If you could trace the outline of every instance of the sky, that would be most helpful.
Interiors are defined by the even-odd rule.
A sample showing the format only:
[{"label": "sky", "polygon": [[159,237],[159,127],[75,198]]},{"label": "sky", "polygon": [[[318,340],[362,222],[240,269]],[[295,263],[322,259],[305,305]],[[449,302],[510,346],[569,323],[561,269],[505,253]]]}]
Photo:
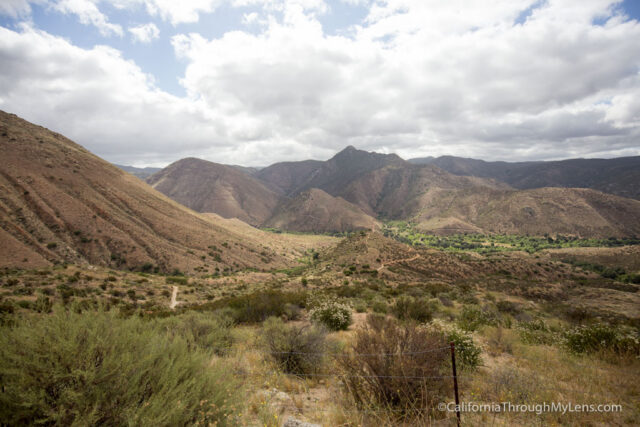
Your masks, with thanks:
[{"label": "sky", "polygon": [[510,161],[629,156],[640,155],[640,0],[59,0],[0,0],[0,109],[64,134],[110,162],[139,166],[163,166],[185,157],[197,157],[220,163],[262,166],[285,160],[327,159],[348,145],[369,151],[399,154],[403,158],[447,155]]}]

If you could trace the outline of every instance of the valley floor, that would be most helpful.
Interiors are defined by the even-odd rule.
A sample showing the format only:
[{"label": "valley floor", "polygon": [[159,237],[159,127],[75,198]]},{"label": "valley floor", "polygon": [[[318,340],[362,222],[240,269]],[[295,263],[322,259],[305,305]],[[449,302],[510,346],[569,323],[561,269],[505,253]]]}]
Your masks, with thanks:
[{"label": "valley floor", "polygon": [[[455,412],[438,410],[438,404],[453,402],[449,341],[455,341],[460,399],[462,403],[529,405],[529,411],[462,412],[462,425],[640,425],[640,284],[640,246],[538,248],[534,251],[517,250],[480,251],[475,248],[450,250],[422,245],[408,245],[374,232],[360,232],[317,250],[308,249],[295,267],[264,272],[246,271],[193,275],[166,275],[114,270],[91,266],[65,265],[33,270],[3,270],[0,276],[0,319],[2,331],[0,358],[0,422],[9,424],[40,421],[44,423],[117,423],[125,419],[144,424],[287,425],[288,418],[325,425],[455,425]],[[167,367],[158,379],[102,373],[106,366],[118,366],[133,349],[150,355],[134,363]],[[553,412],[537,405],[557,404],[621,405],[610,411]],[[132,394],[116,399],[107,392],[81,400],[88,380],[92,389],[128,383]],[[155,398],[175,403],[177,409],[164,414]],[[105,324],[120,332],[117,336],[98,332]],[[168,350],[154,357],[154,341]],[[65,332],[64,324],[76,324]]]}]

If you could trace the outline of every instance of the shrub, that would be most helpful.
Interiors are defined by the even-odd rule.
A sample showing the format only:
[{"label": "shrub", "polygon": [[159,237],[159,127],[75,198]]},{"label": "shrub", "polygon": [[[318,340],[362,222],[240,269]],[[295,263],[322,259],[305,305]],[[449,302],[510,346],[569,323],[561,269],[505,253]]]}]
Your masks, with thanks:
[{"label": "shrub", "polygon": [[347,393],[358,407],[381,407],[391,409],[401,415],[409,415],[413,411],[431,407],[446,396],[450,381],[445,379],[450,359],[446,341],[440,333],[412,323],[399,324],[395,319],[369,315],[364,328],[356,330],[351,351],[337,357],[337,364],[344,374],[343,383]]},{"label": "shrub", "polygon": [[426,299],[422,298],[415,299],[415,298],[407,296],[399,296],[396,300],[391,309],[393,314],[400,320],[414,320],[421,323],[425,323],[431,321],[433,317],[433,307]]},{"label": "shrub", "polygon": [[517,329],[520,335],[521,341],[526,344],[540,344],[551,345],[557,342],[557,335],[542,319],[538,319],[527,322],[518,322]]},{"label": "shrub", "polygon": [[43,313],[48,313],[51,311],[52,307],[52,303],[49,298],[43,295],[39,295],[41,296],[38,296],[34,304],[33,309],[38,312]]},{"label": "shrub", "polygon": [[170,276],[165,278],[165,280],[167,284],[174,284],[187,285],[188,283],[188,279],[187,277],[179,276]]},{"label": "shrub", "polygon": [[313,321],[321,324],[331,331],[345,330],[352,324],[352,317],[351,308],[346,304],[330,299],[314,306],[310,311],[310,316]]},{"label": "shrub", "polygon": [[496,306],[499,312],[504,313],[515,315],[520,313],[521,309],[519,305],[513,302],[506,300],[501,300],[496,303]]},{"label": "shrub", "polygon": [[325,347],[325,332],[321,327],[307,325],[301,326],[286,325],[280,318],[271,317],[264,322],[262,333],[262,343],[272,358],[283,372],[302,375],[315,372],[322,366],[323,354]]},{"label": "shrub", "polygon": [[79,314],[57,308],[51,316],[36,316],[26,319],[17,327],[4,329],[0,335],[0,374],[5,392],[0,393],[0,420],[11,425],[52,424],[71,425],[177,425],[210,424],[227,425],[233,422],[233,415],[241,394],[229,368],[221,361],[212,362],[209,353],[198,349],[191,351],[181,337],[170,339],[150,322],[136,316],[121,318],[110,312],[95,312]]},{"label": "shrub", "polygon": [[456,322],[460,328],[466,331],[475,331],[481,326],[486,325],[490,325],[494,326],[498,324],[498,320],[495,314],[485,309],[484,310],[477,306],[469,305],[463,307],[462,311]]},{"label": "shrub", "polygon": [[373,312],[382,314],[386,314],[388,310],[388,306],[386,302],[379,300],[373,302],[372,308]]},{"label": "shrub", "polygon": [[299,316],[299,312],[291,306],[296,306],[301,307],[305,305],[306,293],[288,292],[284,292],[273,290],[268,291],[262,291],[251,294],[225,298],[210,303],[206,303],[196,308],[202,310],[207,309],[216,310],[224,308],[229,308],[233,310],[234,314],[234,320],[240,323],[256,323],[261,322],[272,316],[280,317]]},{"label": "shrub", "polygon": [[169,337],[173,339],[179,337],[185,341],[189,349],[194,349],[198,348],[212,351],[219,355],[223,355],[231,346],[232,342],[231,327],[234,324],[231,318],[221,313],[200,313],[191,311],[181,315],[169,317],[158,321],[158,327],[167,333]]},{"label": "shrub", "polygon": [[624,329],[620,327],[615,327],[600,323],[584,326],[580,326],[563,332],[563,343],[571,352],[576,354],[585,353],[592,353],[601,351],[610,352],[621,355],[627,354],[640,355],[640,335],[637,330]]},{"label": "shrub", "polygon": [[471,335],[456,328],[450,328],[445,332],[447,341],[454,343],[456,355],[456,361],[461,370],[474,370],[481,364],[481,349],[475,344]]}]

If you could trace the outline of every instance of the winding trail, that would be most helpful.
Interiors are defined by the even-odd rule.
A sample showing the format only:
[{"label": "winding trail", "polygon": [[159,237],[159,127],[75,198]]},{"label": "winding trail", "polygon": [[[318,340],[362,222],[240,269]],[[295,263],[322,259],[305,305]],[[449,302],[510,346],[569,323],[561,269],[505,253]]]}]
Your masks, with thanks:
[{"label": "winding trail", "polygon": [[420,254],[417,254],[413,256],[413,257],[395,260],[391,261],[387,263],[382,263],[380,267],[377,268],[378,273],[379,272],[386,267],[390,265],[404,262],[408,262],[413,261],[419,258],[420,258]]},{"label": "winding trail", "polygon": [[178,288],[177,286],[173,286],[173,290],[171,298],[170,307],[169,305],[170,309],[176,309],[174,308],[178,305],[177,296],[178,292]]}]

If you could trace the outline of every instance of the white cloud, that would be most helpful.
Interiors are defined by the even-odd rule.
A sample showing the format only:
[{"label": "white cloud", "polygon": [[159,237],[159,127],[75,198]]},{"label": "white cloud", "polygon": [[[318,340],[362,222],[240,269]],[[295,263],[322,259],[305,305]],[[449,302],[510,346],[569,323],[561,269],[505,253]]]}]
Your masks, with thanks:
[{"label": "white cloud", "polygon": [[131,33],[134,40],[141,43],[149,43],[153,40],[159,38],[160,31],[156,25],[152,23],[149,23],[130,28],[127,30]]},{"label": "white cloud", "polygon": [[[231,0],[233,5],[259,5],[263,9],[245,20],[264,22],[259,35],[237,30],[209,40],[198,34],[178,34],[172,38],[175,53],[187,63],[182,81],[188,95],[182,99],[163,92],[133,63],[124,60],[118,51],[102,46],[86,51],[54,36],[28,28],[19,33],[3,29],[0,38],[0,107],[54,128],[112,160],[122,162],[157,163],[193,154],[221,162],[259,165],[308,157],[325,158],[348,143],[365,149],[394,151],[404,156],[452,154],[493,159],[539,159],[577,156],[640,155],[640,43],[640,24],[617,15],[614,8],[619,2],[606,0],[513,0],[473,1],[401,0],[375,1],[364,24],[352,28],[348,36],[328,36],[317,18],[328,9],[322,0]],[[216,7],[216,2],[193,2],[180,12],[169,7],[160,11],[159,0],[143,0],[157,6],[155,13],[172,22],[197,18],[199,12]],[[135,0],[117,0],[120,7]],[[531,7],[527,20],[519,19]]]},{"label": "white cloud", "polygon": [[121,25],[110,23],[106,15],[101,12],[93,1],[89,0],[58,0],[51,4],[51,8],[61,13],[76,15],[81,23],[85,25],[94,25],[100,32],[103,36],[116,35],[121,36],[124,34]]},{"label": "white cloud", "polygon": [[15,18],[27,15],[31,13],[31,9],[29,0],[2,0],[0,3],[0,15],[6,15]]}]

